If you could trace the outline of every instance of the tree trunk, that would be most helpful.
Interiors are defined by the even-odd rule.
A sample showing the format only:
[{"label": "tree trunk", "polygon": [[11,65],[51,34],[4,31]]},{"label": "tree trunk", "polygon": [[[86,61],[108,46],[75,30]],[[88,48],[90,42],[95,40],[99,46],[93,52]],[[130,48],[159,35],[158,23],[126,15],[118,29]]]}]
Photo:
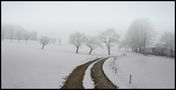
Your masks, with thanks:
[{"label": "tree trunk", "polygon": [[18,35],[18,41],[20,44],[21,36],[20,38],[21,34],[19,32]]},{"label": "tree trunk", "polygon": [[18,41],[20,44],[20,39]]},{"label": "tree trunk", "polygon": [[43,51],[45,45],[43,43],[42,48]]},{"label": "tree trunk", "polygon": [[12,34],[11,32],[10,37],[11,42],[12,42],[13,36],[13,32]]},{"label": "tree trunk", "polygon": [[110,55],[110,47],[108,47],[108,55]]},{"label": "tree trunk", "polygon": [[170,57],[173,57],[173,51],[171,47],[170,52]]},{"label": "tree trunk", "polygon": [[141,53],[141,47],[139,47],[139,53]]},{"label": "tree trunk", "polygon": [[29,40],[26,40],[26,44],[28,41]]},{"label": "tree trunk", "polygon": [[138,52],[138,48],[135,48],[134,51],[137,52]]},{"label": "tree trunk", "polygon": [[79,45],[77,48],[76,46],[76,53],[78,53],[79,49]]},{"label": "tree trunk", "polygon": [[91,48],[89,52],[90,55],[93,49]]}]

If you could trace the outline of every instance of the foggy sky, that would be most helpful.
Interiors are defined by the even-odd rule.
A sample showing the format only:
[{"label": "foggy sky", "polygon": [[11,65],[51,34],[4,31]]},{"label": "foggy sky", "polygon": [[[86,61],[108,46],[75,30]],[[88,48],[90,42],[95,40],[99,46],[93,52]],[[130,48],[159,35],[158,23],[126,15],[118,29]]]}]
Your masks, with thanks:
[{"label": "foggy sky", "polygon": [[163,32],[168,31],[174,32],[175,17],[175,10],[174,8],[175,6],[174,2],[136,2],[138,1],[130,2],[75,2],[34,2],[30,1],[26,2],[22,2],[18,1],[14,2],[7,1],[3,1],[2,3],[1,1],[1,22],[3,23],[7,23],[19,25],[30,31],[36,31],[41,35],[47,35],[52,37],[61,38],[68,38],[71,32],[72,33],[77,31],[78,32],[86,33],[88,35],[95,35],[102,31],[103,31],[109,28],[115,28],[116,32],[120,34],[121,38],[124,35],[130,24],[130,23],[136,19],[141,18],[147,18],[154,26],[154,30],[159,33]]}]

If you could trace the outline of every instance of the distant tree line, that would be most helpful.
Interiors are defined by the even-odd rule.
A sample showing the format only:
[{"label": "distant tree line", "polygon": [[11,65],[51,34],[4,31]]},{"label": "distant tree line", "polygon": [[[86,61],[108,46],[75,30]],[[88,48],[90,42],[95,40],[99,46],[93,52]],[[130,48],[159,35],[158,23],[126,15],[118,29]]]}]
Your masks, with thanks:
[{"label": "distant tree line", "polygon": [[170,32],[166,32],[161,36],[160,41],[160,42],[155,45],[151,47],[151,44],[153,44],[153,39],[154,39],[156,34],[155,34],[153,30],[153,25],[148,21],[150,20],[144,19],[138,19],[133,22],[128,29],[128,30],[125,36],[124,40],[121,41],[119,45],[119,48],[124,48],[126,52],[128,50],[135,52],[142,53],[145,55],[151,54],[156,55],[166,56],[175,57],[175,34]]},{"label": "distant tree line", "polygon": [[131,24],[129,27],[123,40],[119,41],[119,37],[120,37],[115,31],[113,28],[108,29],[105,31],[98,34],[100,35],[89,37],[91,36],[86,36],[85,34],[77,32],[70,35],[70,39],[69,42],[76,47],[76,51],[74,52],[78,53],[79,49],[82,45],[84,45],[90,48],[89,54],[91,54],[92,51],[98,47],[102,47],[104,45],[107,49],[107,54],[110,55],[111,53],[111,47],[115,45],[113,44],[118,44],[119,48],[124,48],[125,51],[130,51],[144,54],[145,55],[153,54],[154,55],[159,55],[164,56],[175,57],[175,34],[170,32],[165,32],[161,37],[160,42],[152,46],[156,33],[154,31],[152,23],[147,19],[141,18],[143,19],[138,19],[131,23]]},{"label": "distant tree line", "polygon": [[19,43],[21,40],[25,40],[27,44],[28,40],[37,40],[37,32],[31,31],[32,32],[25,30],[25,29],[21,27],[16,25],[4,24],[3,26],[2,24],[1,35],[1,40],[8,39],[12,40],[10,41],[14,40],[18,40]]},{"label": "distant tree line", "polygon": [[[120,36],[116,32],[114,28],[110,28],[102,32],[95,36],[88,36],[83,33],[77,32],[71,34],[69,38],[69,43],[73,45],[76,48],[75,53],[79,53],[79,49],[84,45],[88,47],[90,49],[88,53],[91,54],[96,48],[101,47],[99,48],[106,47],[107,51],[107,54],[110,55],[111,53],[111,49],[113,46],[118,44],[118,46],[126,51],[130,51],[144,54],[145,55],[149,55],[149,54],[165,56],[175,57],[175,33],[170,32],[166,32],[162,34],[159,42],[153,46],[151,46],[155,37],[155,34],[152,23],[147,19],[145,19],[141,18],[143,19],[138,19],[132,22],[127,31],[125,36],[123,40],[119,41]],[[39,40],[42,46],[42,51],[46,45],[50,43],[56,44],[57,41],[60,46],[61,42],[61,39],[51,38],[50,38],[46,36],[42,36],[39,38],[37,38],[37,32],[32,31],[32,32],[27,31],[23,28],[19,26],[15,25],[12,25],[6,24],[2,26],[1,31],[1,40],[7,39],[14,40],[18,40],[19,43],[21,39],[22,40],[25,40],[27,44],[28,40]]]},{"label": "distant tree line", "polygon": [[22,27],[17,25],[7,24],[3,24],[1,28],[1,40],[3,41],[5,39],[9,39],[10,41],[14,40],[18,40],[19,44],[21,40],[25,40],[27,44],[29,40],[38,41],[40,42],[42,46],[42,50],[44,49],[45,45],[49,44],[50,43],[56,44],[57,41],[59,45],[61,44],[61,40],[60,38],[56,39],[57,38],[51,38],[47,36],[42,36],[38,38],[38,36],[37,32],[32,31],[28,31],[26,30]]}]

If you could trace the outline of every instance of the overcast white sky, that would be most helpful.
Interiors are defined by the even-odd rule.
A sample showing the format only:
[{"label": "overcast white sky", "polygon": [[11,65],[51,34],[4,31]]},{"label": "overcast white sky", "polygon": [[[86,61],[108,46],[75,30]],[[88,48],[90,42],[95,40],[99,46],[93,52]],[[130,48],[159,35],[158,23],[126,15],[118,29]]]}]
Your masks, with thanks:
[{"label": "overcast white sky", "polygon": [[46,35],[54,37],[64,38],[69,36],[71,32],[72,33],[76,31],[80,32],[85,33],[88,35],[95,35],[100,32],[113,27],[122,37],[124,33],[125,33],[129,26],[132,21],[139,18],[148,18],[150,21],[154,26],[155,31],[159,32],[163,32],[167,31],[176,32],[174,31],[175,25],[175,3],[173,2],[136,2],[138,1],[130,2],[77,2],[39,2],[41,1],[35,2],[31,2],[33,1],[28,2],[24,1],[22,2],[18,1],[14,2],[7,1],[3,1],[2,3],[1,1],[1,22],[4,23],[16,24],[21,26],[28,30],[31,30],[36,31],[41,35]]}]

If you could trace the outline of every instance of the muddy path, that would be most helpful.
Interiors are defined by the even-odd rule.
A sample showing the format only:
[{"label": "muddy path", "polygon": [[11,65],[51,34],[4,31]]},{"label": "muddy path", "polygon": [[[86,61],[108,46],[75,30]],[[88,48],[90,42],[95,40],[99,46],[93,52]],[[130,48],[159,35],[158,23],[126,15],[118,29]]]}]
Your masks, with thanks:
[{"label": "muddy path", "polygon": [[103,66],[104,62],[109,58],[105,58],[101,60],[100,60],[94,64],[91,70],[91,76],[95,84],[95,89],[116,89],[119,88],[115,86],[106,76],[103,70]]},{"label": "muddy path", "polygon": [[100,59],[100,58],[93,60],[81,65],[77,66],[68,77],[68,78],[65,83],[63,87],[60,89],[84,89],[82,81],[83,81],[84,76],[85,72],[89,65],[96,61]]}]

